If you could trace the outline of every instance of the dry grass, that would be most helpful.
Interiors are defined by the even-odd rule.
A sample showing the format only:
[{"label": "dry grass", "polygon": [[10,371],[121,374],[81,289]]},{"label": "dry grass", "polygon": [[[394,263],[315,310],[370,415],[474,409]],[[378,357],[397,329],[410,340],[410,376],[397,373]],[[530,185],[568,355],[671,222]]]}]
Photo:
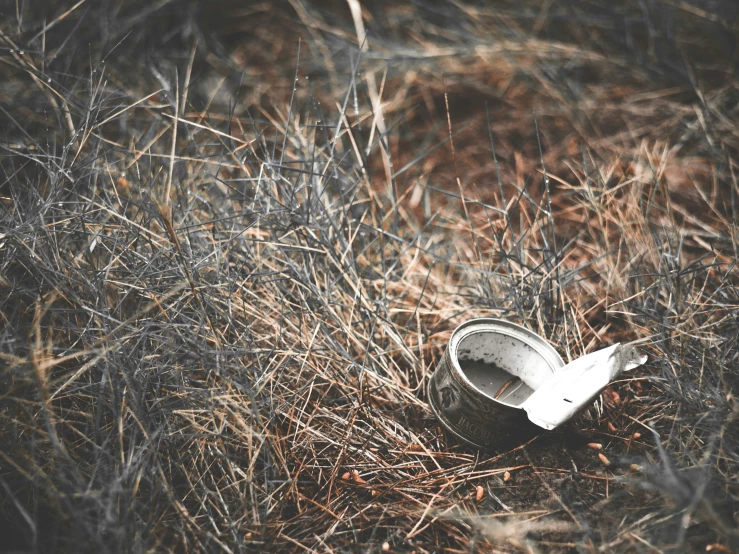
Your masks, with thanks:
[{"label": "dry grass", "polygon": [[[3,129],[0,194],[0,519],[8,529],[5,548],[21,551],[394,551],[398,552],[727,551],[739,547],[739,318],[737,195],[738,104],[733,4],[644,2],[620,7],[596,2],[403,4],[290,1],[284,4],[137,2],[19,4],[4,15],[0,40],[0,115]],[[521,323],[548,338],[568,360],[614,341],[641,340],[651,359],[643,369],[613,384],[585,417],[509,452],[477,452],[443,435],[426,404],[425,386],[454,326],[472,316],[499,316]],[[368,40],[360,50],[350,5],[362,7]]]}]

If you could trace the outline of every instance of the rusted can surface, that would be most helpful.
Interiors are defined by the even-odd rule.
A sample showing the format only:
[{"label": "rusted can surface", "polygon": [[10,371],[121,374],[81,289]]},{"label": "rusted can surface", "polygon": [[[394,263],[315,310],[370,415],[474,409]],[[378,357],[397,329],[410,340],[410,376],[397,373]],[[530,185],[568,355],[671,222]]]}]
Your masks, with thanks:
[{"label": "rusted can surface", "polygon": [[446,429],[464,441],[479,448],[499,448],[522,443],[538,429],[529,420],[525,411],[519,406],[541,385],[565,364],[556,350],[541,337],[521,326],[497,319],[482,318],[468,321],[457,328],[451,336],[446,350],[429,382],[429,402],[435,414]]}]

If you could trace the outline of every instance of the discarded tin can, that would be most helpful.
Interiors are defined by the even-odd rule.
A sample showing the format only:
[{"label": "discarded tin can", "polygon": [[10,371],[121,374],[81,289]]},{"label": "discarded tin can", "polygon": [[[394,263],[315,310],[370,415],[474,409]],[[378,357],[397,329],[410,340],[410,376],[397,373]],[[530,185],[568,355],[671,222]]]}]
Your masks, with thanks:
[{"label": "discarded tin can", "polygon": [[553,347],[538,335],[518,325],[498,319],[482,318],[468,321],[457,328],[450,338],[448,346],[429,383],[428,391],[430,407],[446,429],[464,441],[479,448],[500,448],[516,442],[521,443],[542,429],[553,429],[587,406],[620,371],[634,368],[646,361],[632,346],[618,344],[582,357],[566,365]]}]

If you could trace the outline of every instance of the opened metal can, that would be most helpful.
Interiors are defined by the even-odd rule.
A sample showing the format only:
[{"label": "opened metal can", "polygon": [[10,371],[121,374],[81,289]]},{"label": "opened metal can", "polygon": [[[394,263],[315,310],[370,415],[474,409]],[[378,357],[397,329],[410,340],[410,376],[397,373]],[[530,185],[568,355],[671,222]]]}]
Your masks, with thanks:
[{"label": "opened metal can", "polygon": [[542,429],[531,423],[522,405],[540,385],[545,383],[565,364],[557,351],[540,336],[518,325],[498,319],[482,318],[468,321],[458,327],[451,336],[446,350],[429,382],[428,391],[429,402],[434,413],[447,430],[464,441],[479,448],[498,448],[522,442]]}]

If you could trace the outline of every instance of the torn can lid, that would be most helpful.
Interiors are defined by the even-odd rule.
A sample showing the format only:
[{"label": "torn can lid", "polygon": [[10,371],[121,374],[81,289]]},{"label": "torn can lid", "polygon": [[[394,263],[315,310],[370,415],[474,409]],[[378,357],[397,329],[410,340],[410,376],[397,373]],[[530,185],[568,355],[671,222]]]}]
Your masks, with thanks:
[{"label": "torn can lid", "polygon": [[616,344],[576,359],[557,371],[545,382],[538,387],[521,406],[526,412],[530,421],[543,428],[549,430],[556,428],[590,403],[603,389],[623,371],[630,370],[643,364],[647,359],[646,355],[642,355],[631,345]]}]

